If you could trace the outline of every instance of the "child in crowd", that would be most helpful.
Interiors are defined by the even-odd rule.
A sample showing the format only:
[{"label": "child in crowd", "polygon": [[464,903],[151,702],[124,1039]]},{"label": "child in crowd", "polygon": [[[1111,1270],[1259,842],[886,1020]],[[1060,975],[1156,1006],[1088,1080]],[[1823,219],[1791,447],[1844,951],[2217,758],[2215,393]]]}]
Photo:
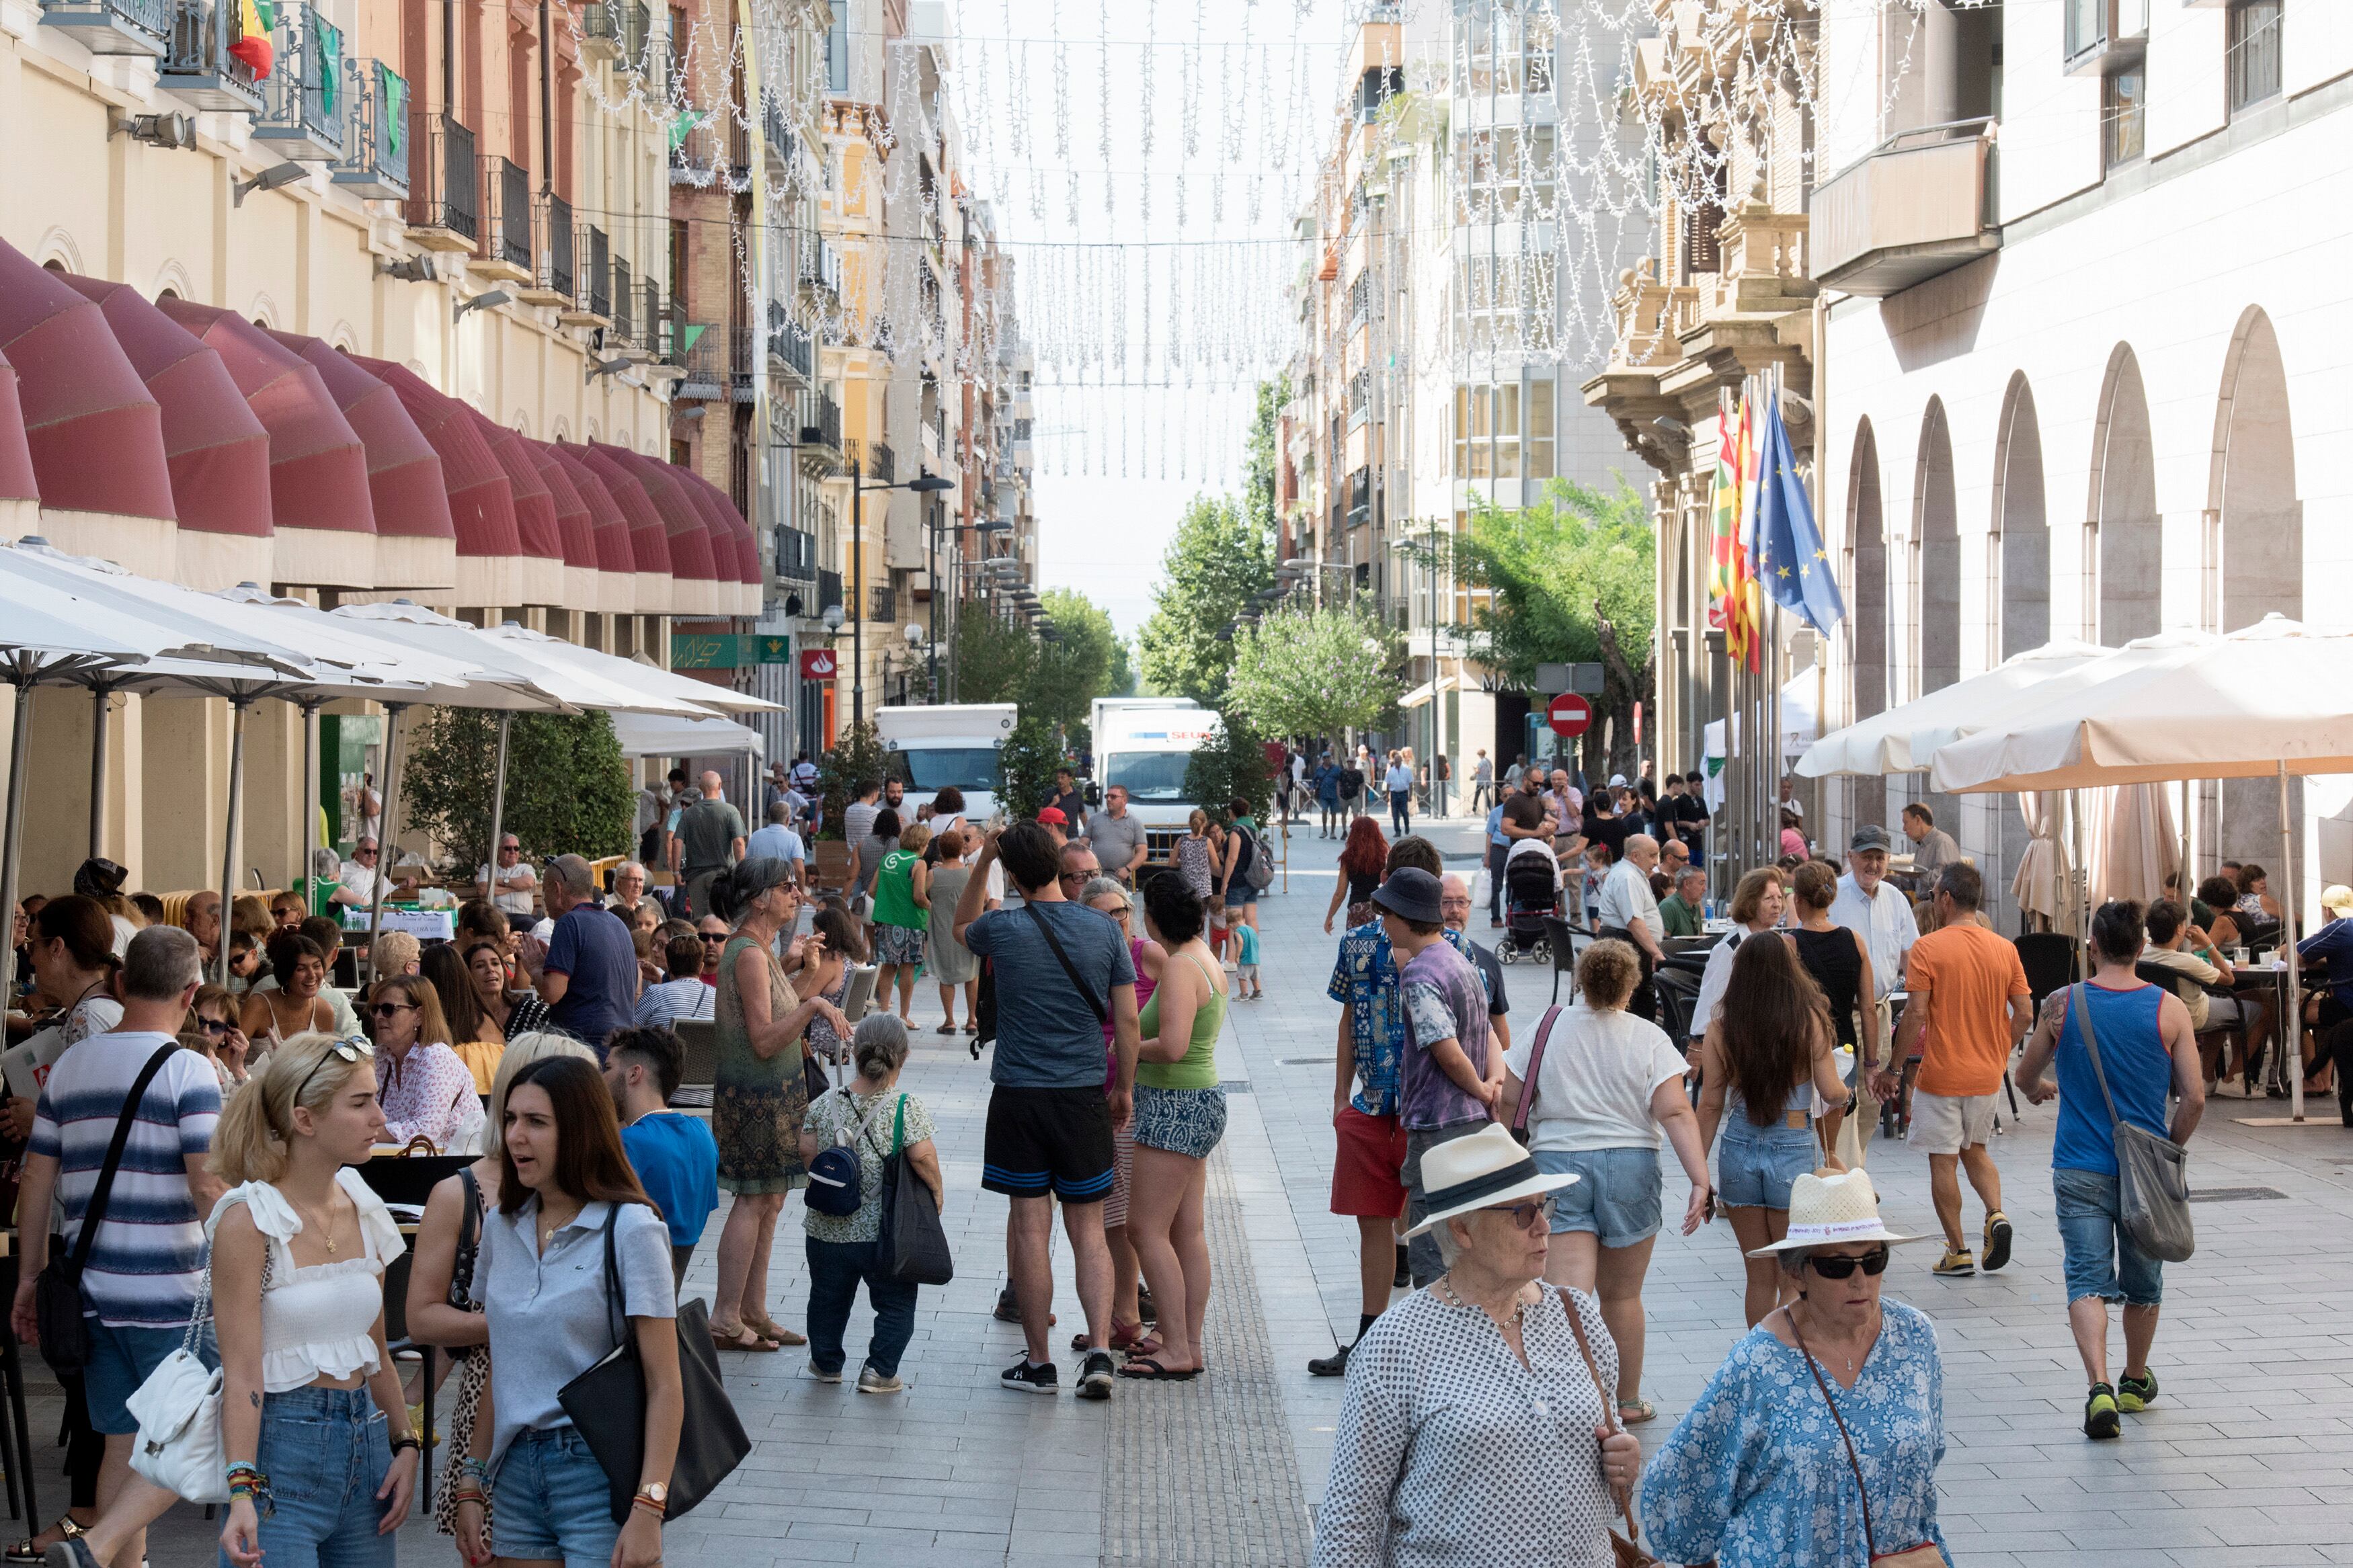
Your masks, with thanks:
[{"label": "child in crowd", "polygon": [[1243,923],[1236,928],[1239,945],[1236,987],[1236,995],[1250,1000],[1263,999],[1263,988],[1260,979],[1259,933],[1254,927]]}]

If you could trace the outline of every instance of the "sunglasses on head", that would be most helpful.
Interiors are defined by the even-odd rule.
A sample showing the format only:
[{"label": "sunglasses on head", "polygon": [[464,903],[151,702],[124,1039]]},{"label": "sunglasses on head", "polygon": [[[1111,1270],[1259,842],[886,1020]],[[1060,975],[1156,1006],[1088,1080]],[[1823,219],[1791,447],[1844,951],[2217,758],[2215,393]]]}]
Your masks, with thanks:
[{"label": "sunglasses on head", "polygon": [[1555,1200],[1550,1194],[1512,1205],[1485,1208],[1479,1212],[1507,1215],[1515,1226],[1524,1229],[1534,1228],[1540,1221],[1547,1224],[1554,1211]]},{"label": "sunglasses on head", "polygon": [[1883,1273],[1890,1261],[1891,1248],[1881,1246],[1859,1257],[1843,1255],[1811,1255],[1806,1261],[1815,1273],[1827,1279],[1843,1279],[1851,1277],[1859,1266],[1867,1276],[1876,1277]]},{"label": "sunglasses on head", "polygon": [[364,1060],[373,1060],[373,1045],[364,1038],[353,1037],[331,1041],[316,1064],[305,1077],[290,1100],[289,1104],[301,1104],[302,1094],[330,1057],[339,1058],[348,1064],[356,1064]]}]

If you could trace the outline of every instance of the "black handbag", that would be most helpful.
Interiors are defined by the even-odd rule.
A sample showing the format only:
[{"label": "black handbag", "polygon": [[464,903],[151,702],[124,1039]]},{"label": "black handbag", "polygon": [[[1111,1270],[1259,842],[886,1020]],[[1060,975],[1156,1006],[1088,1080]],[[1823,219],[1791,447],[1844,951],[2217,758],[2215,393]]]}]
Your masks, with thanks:
[{"label": "black handbag", "polygon": [[970,1054],[977,1061],[984,1047],[994,1042],[997,1033],[997,1000],[992,959],[981,957],[976,996],[973,1016],[976,1031],[970,1042]]},{"label": "black handbag", "polygon": [[[561,1387],[558,1400],[607,1476],[614,1522],[627,1523],[643,1471],[646,1384],[636,1342],[623,1311],[616,1253],[616,1228],[620,1204],[610,1205],[604,1233],[607,1307],[616,1325],[616,1350]],[[678,1306],[676,1323],[683,1413],[664,1513],[665,1521],[678,1520],[705,1500],[750,1452],[752,1445],[724,1390],[709,1325],[707,1304],[700,1298]]]},{"label": "black handbag", "polygon": [[955,1278],[952,1254],[930,1186],[913,1168],[903,1149],[904,1098],[902,1093],[896,1110],[892,1151],[885,1163],[881,1184],[879,1235],[882,1244],[882,1268],[895,1282],[944,1287]]},{"label": "black handbag", "polygon": [[54,1372],[78,1373],[86,1365],[90,1350],[82,1307],[81,1279],[98,1232],[104,1220],[111,1189],[147,1088],[164,1062],[183,1047],[174,1040],[158,1048],[142,1068],[124,1100],[104,1162],[88,1202],[75,1244],[69,1252],[53,1252],[36,1281],[36,1312],[38,1340],[44,1361]]}]

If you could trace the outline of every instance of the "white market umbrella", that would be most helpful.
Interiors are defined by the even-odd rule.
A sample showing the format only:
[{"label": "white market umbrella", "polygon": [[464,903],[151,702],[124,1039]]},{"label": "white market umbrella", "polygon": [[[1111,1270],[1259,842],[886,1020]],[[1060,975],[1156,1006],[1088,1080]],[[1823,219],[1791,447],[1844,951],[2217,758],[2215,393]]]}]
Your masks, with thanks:
[{"label": "white market umbrella", "polygon": [[2017,801],[2030,836],[2011,885],[2011,896],[2022,914],[2043,916],[2055,930],[2073,931],[2073,901],[2063,894],[2073,870],[2064,836],[2068,795],[2060,790],[2021,793]]},{"label": "white market umbrella", "polygon": [[649,698],[705,710],[730,712],[785,711],[784,705],[723,686],[681,676],[638,658],[623,658],[554,638],[511,622],[484,634],[494,638],[522,644],[533,657],[557,667],[575,669],[613,684],[646,693]]},{"label": "white market umbrella", "polygon": [[2179,871],[2179,842],[2169,796],[2161,785],[2141,783],[2091,792],[2086,803],[2088,896],[2094,904],[2112,900],[2129,900],[2146,906],[2166,896],[2166,878]]},{"label": "white market umbrella", "polygon": [[746,754],[759,756],[765,753],[765,742],[757,730],[719,718],[689,719],[632,714],[614,714],[613,722],[623,757],[679,757]]},{"label": "white market umbrella", "polygon": [[1809,747],[1794,771],[1806,777],[1851,775],[1874,777],[1926,770],[1940,733],[1995,718],[2013,705],[2020,694],[2095,660],[2110,650],[2073,639],[2058,639],[2017,654],[1992,669],[1958,681],[1836,731]]}]

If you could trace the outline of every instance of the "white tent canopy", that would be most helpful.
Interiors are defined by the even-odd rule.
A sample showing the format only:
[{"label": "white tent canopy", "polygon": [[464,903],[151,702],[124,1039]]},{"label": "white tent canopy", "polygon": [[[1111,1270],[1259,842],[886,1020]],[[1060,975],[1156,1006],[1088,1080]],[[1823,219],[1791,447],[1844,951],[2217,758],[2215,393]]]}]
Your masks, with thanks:
[{"label": "white tent canopy", "polygon": [[641,692],[670,705],[675,710],[737,712],[783,711],[782,705],[722,686],[681,676],[639,658],[626,658],[571,644],[511,623],[484,634],[500,642],[519,645],[533,658],[554,667],[575,670],[608,683]]},{"label": "white tent canopy", "polygon": [[757,730],[719,718],[690,719],[616,712],[612,719],[624,757],[691,757],[747,754],[758,757],[764,754],[764,742]]},{"label": "white tent canopy", "polygon": [[[1791,678],[1780,689],[1781,754],[1785,760],[1798,755],[1812,742],[1817,733],[1816,705],[1820,678],[1816,668],[1810,666]],[[1706,780],[1704,791],[1710,811],[1720,809],[1723,803],[1722,777],[1725,750],[1726,721],[1719,720],[1707,723],[1703,733]],[[1733,732],[1736,742],[1739,739],[1736,722]]]},{"label": "white tent canopy", "polygon": [[691,717],[708,716],[713,710],[664,693],[643,682],[620,683],[603,671],[593,671],[548,655],[544,648],[567,647],[550,638],[534,642],[483,631],[416,605],[397,601],[342,606],[330,614],[357,623],[359,630],[380,639],[407,647],[460,665],[473,663],[494,672],[504,680],[523,684],[560,699],[569,709],[651,712]]},{"label": "white tent canopy", "polygon": [[[1936,733],[1956,725],[1975,725],[2013,705],[2020,693],[2067,674],[2110,651],[2075,639],[2056,639],[2041,647],[2018,653],[1991,670],[1958,681],[1831,732],[1808,749],[1795,769],[1803,777],[1854,775],[1873,777],[1926,769]],[[1915,733],[1928,731],[1929,751],[1915,746]]]}]

